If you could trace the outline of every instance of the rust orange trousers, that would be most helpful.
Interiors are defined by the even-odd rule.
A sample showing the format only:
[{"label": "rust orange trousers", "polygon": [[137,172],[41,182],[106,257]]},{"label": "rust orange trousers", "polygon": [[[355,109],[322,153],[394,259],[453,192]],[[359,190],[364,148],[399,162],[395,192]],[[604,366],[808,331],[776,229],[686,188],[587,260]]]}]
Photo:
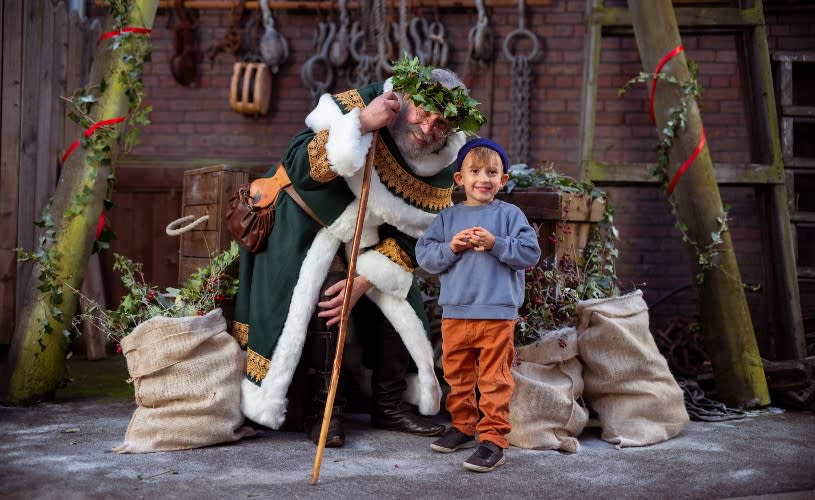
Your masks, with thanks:
[{"label": "rust orange trousers", "polygon": [[[509,420],[509,405],[515,384],[510,371],[514,355],[514,330],[515,320],[476,320],[443,318],[442,323],[442,362],[445,379],[451,388],[446,400],[446,408],[451,416],[453,426],[469,435],[479,434],[479,442],[489,441],[502,448],[508,448],[509,444],[505,436],[512,429]],[[476,400],[476,385],[480,393],[480,400]],[[479,408],[484,416],[479,419]]]}]

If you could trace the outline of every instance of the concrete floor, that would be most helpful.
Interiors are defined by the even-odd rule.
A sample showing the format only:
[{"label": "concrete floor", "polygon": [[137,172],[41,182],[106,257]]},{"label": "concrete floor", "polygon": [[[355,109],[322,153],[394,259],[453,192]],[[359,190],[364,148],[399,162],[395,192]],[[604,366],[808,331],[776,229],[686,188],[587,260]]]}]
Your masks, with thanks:
[{"label": "concrete floor", "polygon": [[[577,454],[509,448],[506,465],[487,475],[465,471],[461,464],[471,451],[440,455],[428,449],[431,439],[369,428],[367,414],[349,415],[347,445],[342,449],[326,449],[317,486],[310,485],[315,448],[301,433],[265,431],[235,443],[185,451],[122,455],[108,451],[121,443],[135,404],[122,385],[106,387],[99,395],[86,389],[94,380],[86,373],[77,373],[77,382],[57,395],[57,401],[24,408],[0,407],[0,497],[33,499],[110,498],[591,498],[661,498],[682,499],[751,497],[792,499],[815,498],[815,413],[774,409],[751,413],[744,419],[716,423],[694,422],[676,439],[646,447],[617,449],[599,438],[599,429],[589,427],[580,437],[581,447]],[[108,361],[109,369],[119,376],[120,361]]]}]

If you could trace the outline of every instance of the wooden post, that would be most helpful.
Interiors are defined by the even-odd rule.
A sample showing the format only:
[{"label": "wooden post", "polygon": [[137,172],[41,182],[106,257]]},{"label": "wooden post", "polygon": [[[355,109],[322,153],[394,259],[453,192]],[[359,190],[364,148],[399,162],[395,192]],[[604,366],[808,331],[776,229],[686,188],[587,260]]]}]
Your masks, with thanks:
[{"label": "wooden post", "polygon": [[[69,330],[78,302],[69,287],[64,287],[64,302],[61,306],[63,321],[58,323],[50,314],[47,296],[37,288],[39,269],[35,268],[24,291],[22,304],[9,354],[6,376],[0,378],[2,399],[11,404],[25,404],[48,398],[61,383],[64,375],[65,343],[63,331]],[[101,165],[86,156],[84,148],[77,148],[65,165],[54,195],[52,210],[55,234],[52,245],[46,250],[55,252],[54,264],[58,267],[59,277],[74,289],[78,288],[86,269],[91,251],[98,218],[102,208],[110,166]],[[124,116],[128,113],[128,99],[118,75],[125,66],[119,51],[112,52],[110,43],[101,45],[91,72],[91,82],[97,83],[103,78],[109,83],[90,115],[94,122]],[[129,26],[150,28],[155,17],[158,0],[132,0]],[[80,214],[66,219],[63,215],[86,190],[90,190],[91,198]],[[108,141],[112,150],[116,151],[122,125],[114,125]],[[49,324],[54,331],[46,334],[43,324]]]},{"label": "wooden post", "polygon": [[[719,399],[732,406],[748,408],[768,405],[770,401],[766,381],[744,292],[741,278],[729,232],[725,231],[717,248],[719,254],[712,267],[704,271],[704,282],[699,292],[701,321],[708,354],[711,360]],[[687,228],[688,237],[703,247],[711,243],[711,234],[719,230],[718,218],[724,216],[721,198],[713,170],[707,144],[676,185],[673,192],[678,222]],[[630,0],[628,4],[639,51],[645,72],[654,72],[661,59],[680,45],[681,41],[671,0]],[[668,176],[671,180],[678,169],[696,148],[703,130],[702,122],[697,104],[692,101],[689,105],[686,128],[678,131],[671,150]],[[659,81],[657,85],[654,108],[658,132],[664,129],[674,107],[680,102],[679,90],[675,85]],[[689,80],[689,73],[684,53],[680,53],[666,63],[661,72],[673,75],[681,82]],[[693,277],[703,271],[693,249]]]}]

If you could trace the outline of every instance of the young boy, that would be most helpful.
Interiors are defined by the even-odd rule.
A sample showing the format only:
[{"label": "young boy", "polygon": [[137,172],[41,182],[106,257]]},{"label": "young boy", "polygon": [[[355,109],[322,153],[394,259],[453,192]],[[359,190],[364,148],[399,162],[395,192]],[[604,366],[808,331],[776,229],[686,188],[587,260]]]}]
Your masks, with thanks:
[{"label": "young boy", "polygon": [[[535,232],[520,209],[513,205],[495,199],[496,192],[508,182],[508,159],[503,149],[490,139],[480,138],[466,143],[458,153],[454,181],[465,190],[466,200],[462,203],[443,210],[416,243],[416,257],[421,267],[430,272],[439,274],[441,287],[439,302],[443,309],[442,328],[444,378],[451,388],[445,405],[452,418],[452,426],[430,446],[435,451],[445,453],[475,446],[475,432],[478,432],[479,447],[463,464],[466,469],[479,472],[489,472],[506,461],[502,450],[510,446],[505,436],[510,432],[509,405],[514,386],[511,369],[514,352],[514,328],[519,308],[524,301],[525,269],[536,265],[541,253]],[[481,394],[477,405],[475,391],[476,383]],[[484,416],[479,421],[479,408]]]}]

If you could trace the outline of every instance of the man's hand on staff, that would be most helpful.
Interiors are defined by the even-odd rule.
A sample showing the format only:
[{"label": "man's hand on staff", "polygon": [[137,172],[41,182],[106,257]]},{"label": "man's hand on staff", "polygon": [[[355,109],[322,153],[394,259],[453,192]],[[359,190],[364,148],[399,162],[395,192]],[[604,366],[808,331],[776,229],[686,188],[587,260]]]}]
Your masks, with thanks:
[{"label": "man's hand on staff", "polygon": [[[326,289],[325,296],[332,297],[317,304],[323,310],[318,313],[318,317],[329,318],[325,325],[330,326],[340,322],[345,290],[346,280],[344,279]],[[363,294],[374,286],[363,276],[358,276],[354,278],[349,305],[349,312]]]},{"label": "man's hand on staff", "polygon": [[374,99],[365,107],[360,111],[360,130],[363,135],[393,123],[397,116],[401,106],[398,98],[396,94],[392,92],[385,92]]}]

